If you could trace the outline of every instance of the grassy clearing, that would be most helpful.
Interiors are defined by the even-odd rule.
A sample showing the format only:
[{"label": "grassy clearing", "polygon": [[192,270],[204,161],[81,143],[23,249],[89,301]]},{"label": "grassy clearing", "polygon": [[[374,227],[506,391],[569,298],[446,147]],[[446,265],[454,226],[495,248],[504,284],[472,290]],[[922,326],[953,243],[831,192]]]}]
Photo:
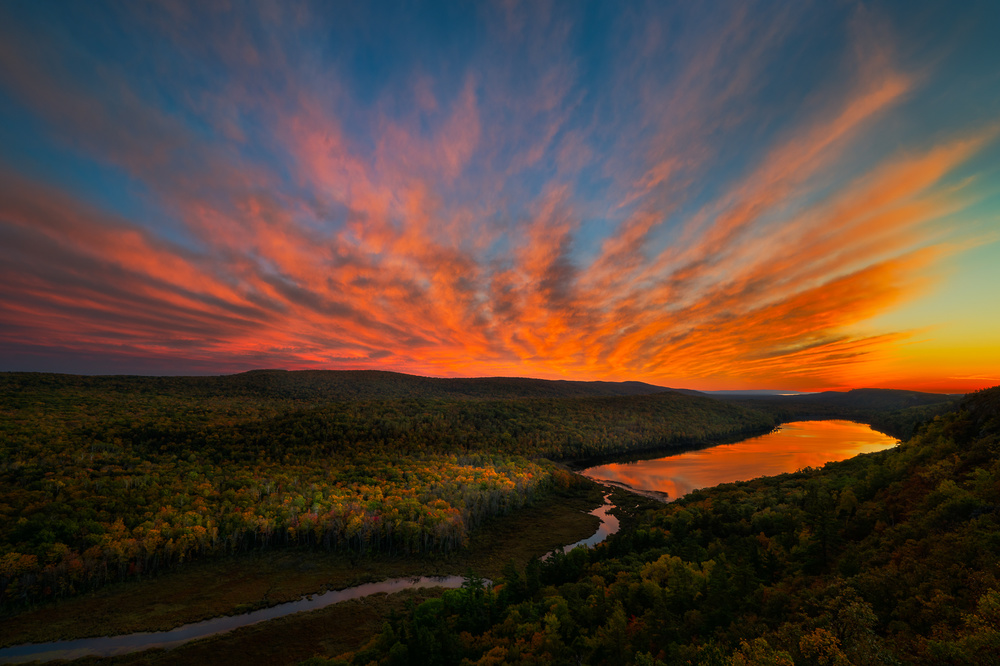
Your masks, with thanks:
[{"label": "grassy clearing", "polygon": [[[191,562],[161,576],[145,580],[118,584],[79,597],[41,605],[0,621],[0,646],[147,631],[162,631],[187,623],[293,600],[305,595],[400,576],[463,574],[470,568],[483,577],[498,577],[504,564],[512,558],[522,567],[529,559],[592,534],[599,521],[586,513],[601,503],[602,487],[587,482],[577,489],[551,496],[510,516],[490,520],[474,534],[467,549],[447,556],[429,557],[351,556],[304,549],[285,549],[237,557]],[[371,634],[359,627],[356,632],[363,638]],[[340,611],[325,610],[316,612],[340,615]],[[347,614],[347,626],[358,624]]]}]

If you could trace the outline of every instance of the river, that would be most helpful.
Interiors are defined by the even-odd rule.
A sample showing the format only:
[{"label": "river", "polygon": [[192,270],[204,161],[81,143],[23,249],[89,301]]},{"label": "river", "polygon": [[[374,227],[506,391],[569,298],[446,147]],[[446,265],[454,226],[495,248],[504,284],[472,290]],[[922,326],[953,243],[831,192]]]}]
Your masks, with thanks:
[{"label": "river", "polygon": [[540,558],[544,562],[557,552],[567,553],[578,547],[591,547],[603,541],[609,536],[618,532],[620,525],[618,518],[611,513],[615,506],[610,499],[611,493],[604,494],[604,504],[589,513],[600,520],[600,524],[596,532],[590,537],[578,541],[546,554]]},{"label": "river", "polygon": [[[35,661],[71,660],[89,656],[110,657],[156,648],[169,649],[197,639],[205,638],[295,613],[320,609],[330,605],[379,593],[393,593],[408,589],[439,587],[454,589],[460,587],[466,580],[460,576],[426,577],[400,578],[307,596],[301,599],[238,615],[219,617],[180,626],[168,631],[156,632],[144,632],[122,635],[12,646],[0,649],[0,664],[25,663]],[[600,519],[600,524],[593,536],[562,548],[566,552],[580,545],[588,546],[595,545],[620,529],[617,518],[609,512],[615,507],[606,495],[602,506],[590,512]]]},{"label": "river", "polygon": [[190,641],[228,632],[240,627],[248,626],[294,613],[319,609],[336,603],[380,593],[393,593],[408,589],[442,587],[451,589],[460,587],[465,579],[459,576],[399,578],[306,596],[299,600],[253,611],[239,615],[219,617],[180,626],[172,630],[159,632],[143,632],[124,635],[20,645],[0,649],[0,663],[22,663],[34,661],[70,660],[88,656],[110,657],[155,648],[172,648]]},{"label": "river", "polygon": [[789,422],[768,434],[729,444],[724,444],[654,459],[599,465],[585,469],[581,473],[591,479],[670,499],[676,499],[694,490],[724,483],[794,472],[805,467],[818,467],[828,462],[844,460],[859,454],[883,450],[898,444],[898,440],[873,430],[867,425],[840,420]]}]

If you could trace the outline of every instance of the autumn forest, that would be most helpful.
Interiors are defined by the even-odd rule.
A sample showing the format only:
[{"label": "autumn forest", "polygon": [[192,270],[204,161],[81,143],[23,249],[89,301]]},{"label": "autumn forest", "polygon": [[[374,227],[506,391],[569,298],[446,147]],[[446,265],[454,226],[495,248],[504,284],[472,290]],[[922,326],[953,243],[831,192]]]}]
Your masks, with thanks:
[{"label": "autumn forest", "polygon": [[[417,388],[405,399],[394,382],[417,379],[385,373],[370,382],[394,397],[386,399],[346,397],[361,386],[353,373],[304,373],[299,396],[289,397],[281,380],[298,373],[261,373],[202,379],[91,378],[9,374],[2,376],[4,445],[2,600],[8,604],[73,593],[114,580],[155,571],[194,557],[288,544],[309,544],[328,549],[401,553],[455,550],[485,517],[506,514],[553,487],[571,483],[570,473],[550,462],[707,441],[770,429],[776,423],[769,415],[738,406],[672,392],[643,395],[653,387],[523,382],[524,386],[490,379],[472,383],[473,392],[454,397],[421,397]],[[513,397],[531,391],[539,383],[562,397]],[[641,395],[577,397],[577,393],[637,392]],[[460,382],[442,382],[446,391]]]},{"label": "autumn forest", "polygon": [[489,583],[468,570],[470,584],[384,618],[386,623],[367,644],[362,634],[354,651],[317,657],[353,663],[882,663],[984,663],[981,650],[994,643],[998,571],[993,557],[1000,534],[995,512],[998,405],[996,389],[964,397],[900,391],[860,391],[792,396],[709,396],[634,383],[560,382],[509,379],[433,380],[391,373],[258,371],[239,375],[199,378],[89,377],[16,372],[0,375],[3,454],[0,535],[0,602],[7,619],[122,584],[151,584],[186,567],[267,552],[324,552],[353,562],[394,558],[418,563],[476,548],[475,536],[485,525],[555,501],[590,482],[572,471],[594,461],[661,455],[764,433],[783,422],[806,418],[851,418],[907,440],[899,448],[782,476],[700,490],[665,505],[655,501],[622,515],[627,527],[603,544],[541,561],[510,559]]}]

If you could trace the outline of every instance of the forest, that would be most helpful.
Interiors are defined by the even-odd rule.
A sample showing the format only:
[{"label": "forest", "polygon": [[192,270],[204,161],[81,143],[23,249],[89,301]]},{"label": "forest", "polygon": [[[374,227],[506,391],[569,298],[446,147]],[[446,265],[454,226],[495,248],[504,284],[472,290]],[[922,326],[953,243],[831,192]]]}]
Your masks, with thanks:
[{"label": "forest", "polygon": [[768,431],[777,423],[771,413],[639,383],[573,382],[496,378],[444,380],[374,372],[265,372],[219,377],[86,377],[32,373],[0,373],[0,609],[7,613],[39,600],[69,596],[117,581],[151,575],[189,560],[294,545],[357,553],[421,554],[459,549],[483,519],[512,512],[576,478],[557,462],[661,447],[703,445],[723,438]]},{"label": "forest", "polygon": [[335,659],[314,658],[309,664],[705,664],[709,665],[996,664],[1000,645],[1000,411],[1000,387],[973,393],[914,428],[916,434],[896,448],[798,472],[701,490],[646,513],[641,523],[590,550],[582,549],[519,569],[513,565],[492,585],[472,577],[465,586],[388,618],[380,634],[362,649]]}]

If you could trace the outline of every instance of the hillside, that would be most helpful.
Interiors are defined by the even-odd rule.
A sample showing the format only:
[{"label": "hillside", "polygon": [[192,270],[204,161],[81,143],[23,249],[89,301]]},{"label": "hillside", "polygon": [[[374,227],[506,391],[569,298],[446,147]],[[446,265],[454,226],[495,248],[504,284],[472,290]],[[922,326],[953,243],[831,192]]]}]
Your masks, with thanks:
[{"label": "hillside", "polygon": [[818,393],[787,396],[789,403],[808,405],[822,404],[851,409],[863,409],[884,411],[901,409],[953,401],[956,397],[952,395],[892,389],[861,388],[842,392],[830,391]]},{"label": "hillside", "polygon": [[447,593],[390,622],[366,648],[335,663],[424,663],[757,664],[995,664],[1000,650],[1000,516],[1000,387],[967,396],[955,408],[925,425],[917,435],[897,448],[797,473],[704,489],[649,513],[642,524],[589,551],[580,550],[521,571],[513,569],[492,589],[473,586]]},{"label": "hillside", "polygon": [[320,402],[410,398],[485,399],[550,398],[646,395],[671,390],[640,382],[574,381],[500,377],[472,378],[432,378],[385,371],[313,371],[257,370],[231,375],[195,377],[99,376],[69,375],[46,373],[0,373],[0,393],[58,390],[63,391],[86,391],[123,394],[166,395],[186,398],[207,397],[234,397],[316,403]]},{"label": "hillside", "polygon": [[427,380],[460,396],[380,399],[330,400],[316,396],[347,395],[345,377],[384,392],[397,381],[411,390],[424,379],[386,373],[267,373],[217,378],[78,377],[61,375],[5,375],[0,386],[0,609],[48,597],[67,596],[114,581],[154,573],[194,557],[221,556],[257,549],[301,545],[354,553],[416,554],[460,550],[483,519],[511,512],[573,482],[573,476],[551,462],[668,446],[700,444],[772,428],[775,422],[768,414],[715,400],[668,391],[632,396],[485,398],[490,392],[650,390],[649,386],[570,384],[524,380]]}]

